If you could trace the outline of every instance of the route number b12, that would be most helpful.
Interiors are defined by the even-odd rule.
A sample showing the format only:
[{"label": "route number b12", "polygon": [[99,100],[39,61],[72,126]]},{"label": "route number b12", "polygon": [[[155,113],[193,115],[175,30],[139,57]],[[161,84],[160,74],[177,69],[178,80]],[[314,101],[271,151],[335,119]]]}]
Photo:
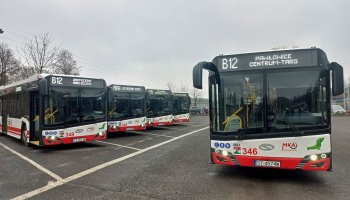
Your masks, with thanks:
[{"label": "route number b12", "polygon": [[237,69],[238,67],[236,65],[238,61],[238,59],[236,58],[223,58],[222,61],[222,68],[223,70],[230,69]]}]

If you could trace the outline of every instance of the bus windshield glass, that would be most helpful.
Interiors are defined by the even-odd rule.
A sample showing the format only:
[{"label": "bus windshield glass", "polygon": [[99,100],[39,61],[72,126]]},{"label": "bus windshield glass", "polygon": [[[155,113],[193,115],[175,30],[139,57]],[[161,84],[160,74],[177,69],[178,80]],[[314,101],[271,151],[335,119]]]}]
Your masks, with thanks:
[{"label": "bus windshield glass", "polygon": [[111,109],[109,113],[109,117],[112,119],[124,119],[141,117],[145,116],[144,103],[145,94],[143,93],[118,93],[115,97],[110,107]]},{"label": "bus windshield glass", "polygon": [[45,118],[44,125],[56,125],[73,124],[93,121],[97,121],[105,119],[106,115],[105,100],[105,89],[82,88],[62,87],[50,87],[50,93],[49,97],[46,97],[44,101],[45,111]]},{"label": "bus windshield glass", "polygon": [[173,113],[174,115],[183,114],[189,113],[190,105],[190,100],[188,96],[174,96],[174,108]]},{"label": "bus windshield glass", "polygon": [[[290,131],[295,127],[298,129],[314,129],[327,125],[327,107],[326,74],[322,75],[321,70],[297,71],[290,70],[270,71],[263,71],[259,70],[254,73],[245,73],[241,72],[238,74],[226,73],[220,74],[220,84],[212,83],[211,90],[213,110],[211,116],[213,130],[220,132],[227,132],[239,134],[244,130],[247,134]],[[219,89],[222,93],[220,98],[217,93]]]},{"label": "bus windshield glass", "polygon": [[170,95],[150,95],[149,100],[149,108],[147,108],[149,117],[157,117],[161,116],[170,115],[172,114],[172,96]]}]

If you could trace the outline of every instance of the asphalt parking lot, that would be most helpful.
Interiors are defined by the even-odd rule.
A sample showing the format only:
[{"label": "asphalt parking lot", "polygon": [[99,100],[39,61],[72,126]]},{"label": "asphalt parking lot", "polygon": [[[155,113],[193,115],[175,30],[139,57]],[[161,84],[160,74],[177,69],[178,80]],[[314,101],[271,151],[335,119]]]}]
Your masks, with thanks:
[{"label": "asphalt parking lot", "polygon": [[193,116],[189,124],[166,127],[161,127],[145,131],[111,135],[105,142],[84,143],[75,145],[39,148],[33,147],[28,148],[21,145],[19,141],[8,137],[0,137],[0,199],[104,199],[259,199],[282,199],[286,200],[305,199],[349,199],[350,193],[350,167],[348,145],[350,138],[350,117],[333,117],[333,172],[317,172],[291,171],[272,169],[243,168],[214,165],[210,165],[208,116]]},{"label": "asphalt parking lot", "polygon": [[[202,120],[203,117],[193,117],[190,123],[172,126],[152,128],[151,130],[136,132],[119,133],[109,134],[107,140],[99,142],[74,144],[72,145],[48,147],[24,147],[18,140],[5,136],[0,138],[0,199],[8,199],[18,197],[19,199],[33,196],[33,198],[37,197],[43,190],[50,190],[58,185],[63,185],[71,181],[96,172],[105,168],[116,164],[124,160],[143,153],[176,140],[181,139],[185,136],[197,133],[208,128],[208,120]],[[128,166],[129,169],[137,166]]]}]

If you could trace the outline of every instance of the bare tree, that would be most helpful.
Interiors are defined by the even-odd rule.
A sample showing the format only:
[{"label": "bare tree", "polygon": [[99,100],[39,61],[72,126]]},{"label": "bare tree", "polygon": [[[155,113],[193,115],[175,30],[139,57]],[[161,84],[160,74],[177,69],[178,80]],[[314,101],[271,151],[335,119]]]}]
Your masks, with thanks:
[{"label": "bare tree", "polygon": [[176,90],[176,86],[172,80],[169,80],[167,83],[167,88],[172,91],[175,91]]},{"label": "bare tree", "polygon": [[189,91],[189,89],[187,85],[181,84],[180,88],[180,92],[188,93]]},{"label": "bare tree", "polygon": [[198,88],[193,88],[191,92],[191,96],[192,96],[194,103],[193,101],[195,107],[196,105],[197,107],[198,101],[198,100],[201,94],[201,90],[197,89]]},{"label": "bare tree", "polygon": [[58,74],[73,75],[79,75],[80,73],[80,67],[77,66],[77,62],[75,61],[71,52],[63,49],[64,50],[60,50],[57,56],[56,62],[54,63],[54,67],[53,72]]},{"label": "bare tree", "polygon": [[[44,33],[37,36],[36,34],[33,38],[33,39],[27,42],[22,50],[23,51],[25,63],[23,64],[27,67],[29,67],[33,68],[34,72],[37,73],[47,73],[51,71],[57,55],[59,48],[52,45],[53,40],[49,33]],[[30,76],[31,74],[27,75]]]},{"label": "bare tree", "polygon": [[12,82],[11,77],[11,76],[15,75],[20,67],[20,63],[14,56],[13,52],[6,44],[2,43],[0,45],[0,85],[6,85]]}]

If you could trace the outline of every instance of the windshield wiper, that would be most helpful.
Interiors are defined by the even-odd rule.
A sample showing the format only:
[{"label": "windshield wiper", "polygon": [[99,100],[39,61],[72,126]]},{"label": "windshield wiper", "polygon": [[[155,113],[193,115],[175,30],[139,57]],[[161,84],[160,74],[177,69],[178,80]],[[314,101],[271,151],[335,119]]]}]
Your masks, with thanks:
[{"label": "windshield wiper", "polygon": [[285,113],[282,113],[279,109],[278,110],[275,106],[271,105],[277,112],[277,113],[282,114],[282,117],[285,122],[300,136],[304,134],[294,125],[294,124],[289,121],[285,115]]}]

